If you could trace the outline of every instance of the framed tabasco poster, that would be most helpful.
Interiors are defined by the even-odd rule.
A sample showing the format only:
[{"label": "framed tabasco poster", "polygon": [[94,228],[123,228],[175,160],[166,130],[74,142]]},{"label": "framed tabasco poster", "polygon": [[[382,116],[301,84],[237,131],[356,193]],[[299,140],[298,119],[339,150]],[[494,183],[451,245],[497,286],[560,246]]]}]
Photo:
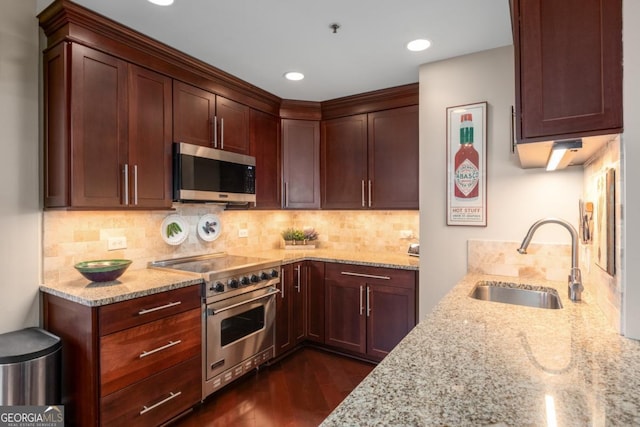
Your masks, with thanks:
[{"label": "framed tabasco poster", "polygon": [[487,190],[486,186],[487,170],[486,154],[487,116],[487,101],[479,103],[457,106],[447,108],[447,225],[480,226],[487,226],[486,212]]}]

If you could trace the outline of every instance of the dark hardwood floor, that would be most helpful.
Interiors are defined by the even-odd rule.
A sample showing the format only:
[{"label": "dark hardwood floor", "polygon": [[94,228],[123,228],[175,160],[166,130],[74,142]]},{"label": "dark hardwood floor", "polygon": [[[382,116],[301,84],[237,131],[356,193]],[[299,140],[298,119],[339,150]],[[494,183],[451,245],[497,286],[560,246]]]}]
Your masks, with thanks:
[{"label": "dark hardwood floor", "polygon": [[249,374],[210,396],[189,414],[173,423],[172,427],[212,426],[251,427],[289,426],[295,427],[318,426],[330,413],[374,367],[375,365],[311,348],[303,348],[280,361]]}]

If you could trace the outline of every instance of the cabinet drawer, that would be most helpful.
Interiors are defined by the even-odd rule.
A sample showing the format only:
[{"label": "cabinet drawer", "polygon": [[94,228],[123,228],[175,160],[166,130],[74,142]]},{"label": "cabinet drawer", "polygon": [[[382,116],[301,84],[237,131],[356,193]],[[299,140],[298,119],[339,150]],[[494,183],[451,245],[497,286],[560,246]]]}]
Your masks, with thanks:
[{"label": "cabinet drawer", "polygon": [[101,426],[147,426],[158,425],[185,411],[201,400],[201,357],[195,357],[187,361],[156,374],[143,381],[137,383],[101,399]]},{"label": "cabinet drawer", "polygon": [[160,319],[164,317],[189,310],[200,306],[201,296],[201,286],[191,286],[173,290],[104,306],[99,308],[99,325],[100,337],[125,329]]},{"label": "cabinet drawer", "polygon": [[100,343],[101,396],[107,395],[143,379],[156,372],[160,371],[197,355],[201,354],[201,310],[198,308],[122,331],[102,337]]},{"label": "cabinet drawer", "polygon": [[410,270],[397,269],[337,263],[326,263],[325,278],[339,281],[351,278],[356,280],[362,279],[369,283],[378,283],[396,287],[415,288],[416,275],[414,271]]}]

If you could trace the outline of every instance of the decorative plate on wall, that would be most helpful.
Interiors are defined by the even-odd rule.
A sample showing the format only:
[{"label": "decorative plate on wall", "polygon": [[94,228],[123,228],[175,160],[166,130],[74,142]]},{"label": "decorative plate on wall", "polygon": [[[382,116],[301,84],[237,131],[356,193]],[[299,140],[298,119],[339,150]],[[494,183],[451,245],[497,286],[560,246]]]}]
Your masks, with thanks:
[{"label": "decorative plate on wall", "polygon": [[200,219],[197,226],[197,232],[199,237],[203,240],[209,242],[216,240],[220,236],[221,228],[221,223],[217,215],[213,214],[204,214]]},{"label": "decorative plate on wall", "polygon": [[189,232],[187,223],[179,214],[171,214],[164,219],[161,225],[160,232],[163,239],[168,245],[178,245],[182,243],[187,239]]}]

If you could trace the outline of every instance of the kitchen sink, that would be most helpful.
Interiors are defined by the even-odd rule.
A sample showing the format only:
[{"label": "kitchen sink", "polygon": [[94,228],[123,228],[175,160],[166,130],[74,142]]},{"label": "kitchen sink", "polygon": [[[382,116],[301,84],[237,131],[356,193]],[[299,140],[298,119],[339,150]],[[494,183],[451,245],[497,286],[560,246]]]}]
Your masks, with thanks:
[{"label": "kitchen sink", "polygon": [[469,295],[471,297],[480,300],[504,303],[538,308],[553,309],[562,309],[562,304],[558,294],[555,289],[538,286],[526,285],[505,282],[491,281],[478,281]]}]

